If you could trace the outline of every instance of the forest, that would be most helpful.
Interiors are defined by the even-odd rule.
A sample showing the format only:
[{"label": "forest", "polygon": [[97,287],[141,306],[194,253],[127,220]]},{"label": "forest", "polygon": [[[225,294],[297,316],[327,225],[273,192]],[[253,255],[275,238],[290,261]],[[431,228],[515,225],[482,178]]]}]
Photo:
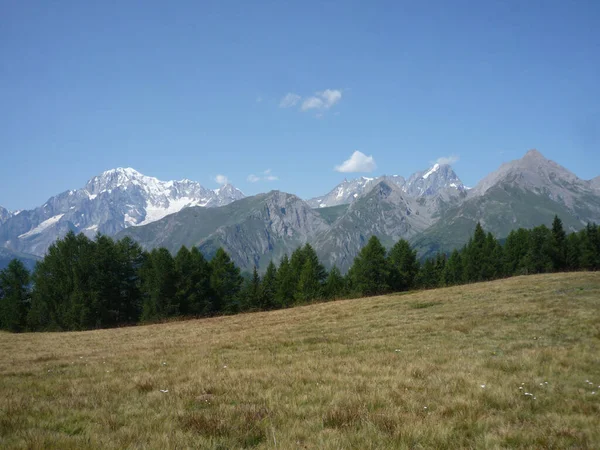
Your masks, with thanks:
[{"label": "forest", "polygon": [[344,275],[335,267],[327,272],[310,243],[298,248],[289,256],[285,255],[277,266],[271,261],[262,277],[255,268],[252,274],[243,274],[221,247],[209,262],[197,248],[182,247],[174,257],[165,247],[146,251],[128,237],[116,241],[104,235],[98,235],[92,240],[81,234],[70,233],[53,244],[31,274],[16,258],[0,274],[0,328],[13,332],[86,330],[156,322],[177,318],[204,317],[242,312],[285,308],[309,302],[377,295],[410,290],[435,288],[537,273],[600,269],[600,227],[592,223],[578,232],[567,234],[560,219],[556,217],[551,225],[513,231],[501,242],[478,223],[468,244],[448,255],[441,253],[422,262],[406,240],[399,240],[388,252],[376,236],[371,236],[354,261],[348,273]]}]

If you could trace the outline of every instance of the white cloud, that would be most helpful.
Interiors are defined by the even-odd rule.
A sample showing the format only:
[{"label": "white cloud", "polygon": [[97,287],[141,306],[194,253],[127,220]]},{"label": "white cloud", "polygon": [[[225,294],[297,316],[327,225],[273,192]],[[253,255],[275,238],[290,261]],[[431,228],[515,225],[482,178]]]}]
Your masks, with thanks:
[{"label": "white cloud", "polygon": [[280,102],[279,107],[282,108],[289,108],[295,106],[301,100],[301,96],[297,94],[293,93],[290,92],[285,95]]},{"label": "white cloud", "polygon": [[335,170],[339,172],[347,173],[356,172],[371,172],[376,169],[376,164],[374,159],[372,155],[368,156],[359,151],[355,151],[350,158],[343,162],[341,165],[335,166]]},{"label": "white cloud", "polygon": [[215,180],[217,183],[223,185],[228,184],[228,180],[227,176],[221,174],[217,174],[219,175],[216,175]]},{"label": "white cloud", "polygon": [[446,164],[451,165],[455,163],[460,159],[457,155],[451,155],[449,156],[439,157],[435,162],[438,164],[442,165]]},{"label": "white cloud", "polygon": [[326,90],[314,93],[315,95],[304,100],[301,106],[301,111],[307,111],[313,109],[324,110],[330,108],[340,101],[342,97],[342,93],[340,90],[336,90],[326,89]]},{"label": "white cloud", "polygon": [[254,183],[260,181],[275,181],[279,180],[279,176],[272,175],[271,170],[272,169],[268,169],[264,171],[263,171],[260,176],[253,174],[248,175],[247,180],[248,181]]}]

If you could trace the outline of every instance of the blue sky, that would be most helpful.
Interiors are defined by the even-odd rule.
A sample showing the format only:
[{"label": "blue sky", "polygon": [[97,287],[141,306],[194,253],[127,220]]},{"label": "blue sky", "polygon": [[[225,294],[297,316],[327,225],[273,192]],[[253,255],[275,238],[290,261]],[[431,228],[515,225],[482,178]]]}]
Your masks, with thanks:
[{"label": "blue sky", "polygon": [[[429,1],[415,2],[235,1],[146,2],[10,1],[0,4],[0,204],[12,210],[40,206],[50,195],[85,185],[86,180],[110,167],[129,166],[160,179],[194,179],[209,187],[218,187],[215,177],[221,173],[248,195],[277,188],[307,198],[327,192],[346,176],[393,174],[409,175],[441,157],[456,156],[455,171],[470,186],[505,161],[520,157],[532,147],[586,179],[600,175],[600,1]],[[343,174],[333,170],[357,150],[374,159],[373,172]]]}]

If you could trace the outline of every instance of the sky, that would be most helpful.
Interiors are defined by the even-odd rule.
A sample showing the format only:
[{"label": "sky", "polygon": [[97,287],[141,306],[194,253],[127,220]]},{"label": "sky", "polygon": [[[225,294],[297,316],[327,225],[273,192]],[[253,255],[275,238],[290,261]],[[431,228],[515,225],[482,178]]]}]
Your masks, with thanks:
[{"label": "sky", "polygon": [[113,167],[132,167],[145,174],[165,180],[189,178],[213,189],[228,180],[248,195],[277,189],[308,198],[326,193],[345,178],[386,174],[407,176],[441,159],[450,162],[465,185],[473,185],[503,162],[516,159],[533,147],[586,180],[600,175],[600,2],[595,0],[461,1],[207,1],[29,1],[5,0],[0,3],[0,205],[12,210],[34,208],[64,190],[83,187],[89,178]]}]

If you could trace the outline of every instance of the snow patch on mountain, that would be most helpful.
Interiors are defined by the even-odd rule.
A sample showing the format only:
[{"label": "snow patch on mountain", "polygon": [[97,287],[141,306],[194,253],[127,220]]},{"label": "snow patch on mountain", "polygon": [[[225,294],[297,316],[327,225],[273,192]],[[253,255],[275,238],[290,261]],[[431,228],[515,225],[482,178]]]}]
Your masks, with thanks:
[{"label": "snow patch on mountain", "polygon": [[27,232],[19,235],[18,238],[21,239],[29,237],[41,233],[45,230],[58,222],[65,214],[59,214],[52,217],[42,222],[34,228]]},{"label": "snow patch on mountain", "polygon": [[440,165],[436,163],[429,171],[422,176],[423,179],[427,179],[430,175],[437,171],[440,167]]}]

